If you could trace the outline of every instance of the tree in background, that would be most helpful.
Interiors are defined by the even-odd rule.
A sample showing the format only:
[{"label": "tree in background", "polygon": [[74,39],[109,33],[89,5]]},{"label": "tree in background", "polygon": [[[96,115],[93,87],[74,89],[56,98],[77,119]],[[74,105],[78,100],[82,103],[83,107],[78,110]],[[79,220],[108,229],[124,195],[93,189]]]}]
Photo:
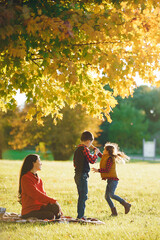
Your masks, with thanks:
[{"label": "tree in background", "polygon": [[[159,1],[151,0],[132,0],[128,1],[102,0],[89,0],[85,1],[81,0],[77,1],[73,0],[57,0],[53,1],[47,0],[4,0],[0,2],[0,107],[2,110],[11,109],[15,106],[15,101],[14,96],[17,90],[26,94],[27,102],[33,102],[34,105],[27,115],[27,118],[31,120],[36,115],[37,121],[42,122],[41,117],[51,115],[55,122],[63,117],[61,111],[66,104],[72,108],[79,104],[84,108],[87,113],[94,117],[98,116],[103,119],[103,113],[110,122],[109,112],[116,104],[115,97],[119,95],[125,97],[133,93],[134,88],[136,85],[134,78],[137,74],[146,82],[159,86],[160,81],[156,81],[156,71],[160,66],[160,46],[159,42],[160,38],[160,30],[159,26],[160,16],[160,5]],[[107,83],[113,91],[103,89]]]},{"label": "tree in background", "polygon": [[12,114],[10,111],[8,113],[4,113],[0,112],[0,159],[2,159],[2,154],[4,150],[8,147],[9,136],[10,130],[11,132],[11,127],[9,123],[9,119],[11,118]]},{"label": "tree in background", "polygon": [[118,107],[115,108],[115,110],[112,115],[113,122],[110,125],[109,130],[108,137],[111,142],[116,142],[123,148],[132,150],[132,151],[136,149],[142,149],[142,142],[143,138],[149,139],[148,138],[149,136],[147,132],[148,128],[148,123],[146,119],[145,118],[145,112],[137,109],[129,103],[127,102],[121,102]]},{"label": "tree in background", "polygon": [[[156,122],[160,120],[160,88],[153,88],[146,86],[140,86],[140,87],[136,89],[133,96],[134,96],[133,101],[134,106],[139,109],[143,109],[144,110],[146,114],[146,118],[147,118],[151,121],[156,123]],[[151,128],[150,131],[152,131]]]},{"label": "tree in background", "polygon": [[145,118],[147,119],[148,123],[148,132],[150,135],[150,140],[152,140],[155,138],[157,143],[157,147],[158,153],[160,153],[159,148],[160,150],[160,88],[153,88],[146,86],[142,86],[135,90],[135,91],[133,99],[131,99],[132,102],[134,106],[138,109],[144,110],[145,112]]},{"label": "tree in background", "polygon": [[159,153],[160,145],[160,88],[154,88],[146,86],[140,86],[134,91],[133,97],[129,97],[128,99],[123,99],[119,97],[117,98],[118,104],[111,115],[113,120],[111,124],[106,121],[102,123],[101,127],[102,133],[98,140],[100,144],[104,145],[106,141],[113,141],[118,142],[126,148],[131,149],[135,148],[138,150],[142,149],[142,139],[144,138],[147,140],[152,140],[156,137],[157,145],[157,153]]},{"label": "tree in background", "polygon": [[4,128],[3,127],[4,123],[2,119],[2,115],[0,112],[0,159],[2,159],[2,154],[4,147],[5,143],[4,145]]},{"label": "tree in background", "polygon": [[90,117],[82,110],[80,106],[73,109],[68,108],[70,107],[65,107],[62,111],[63,115],[63,119],[58,121],[57,125],[53,124],[53,119],[49,116],[44,119],[43,126],[38,125],[35,119],[32,121],[26,121],[26,115],[31,107],[27,105],[22,111],[18,110],[17,111],[15,116],[12,120],[12,129],[11,133],[12,137],[11,141],[9,142],[10,146],[14,149],[22,149],[26,147],[31,146],[39,145],[39,142],[44,142],[46,146],[50,149],[53,155],[55,160],[68,160],[71,156],[74,150],[76,145],[80,142],[80,136],[82,132],[86,129],[92,132],[96,137],[100,131],[99,126],[102,121],[95,119],[94,120]]}]

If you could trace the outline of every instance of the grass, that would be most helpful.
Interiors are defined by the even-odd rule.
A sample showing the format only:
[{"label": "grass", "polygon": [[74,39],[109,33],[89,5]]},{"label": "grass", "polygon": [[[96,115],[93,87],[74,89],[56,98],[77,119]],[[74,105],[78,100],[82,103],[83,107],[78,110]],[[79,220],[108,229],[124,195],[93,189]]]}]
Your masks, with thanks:
[{"label": "grass", "polygon": [[[2,240],[11,239],[21,240],[25,239],[30,240],[36,239],[59,240],[63,239],[88,240],[112,240],[140,240],[138,239],[153,240],[160,240],[160,203],[159,199],[160,193],[160,180],[159,176],[160,172],[160,163],[140,162],[132,162],[124,165],[119,163],[118,170],[120,181],[116,193],[127,200],[132,204],[131,212],[125,216],[123,206],[116,202],[115,203],[119,214],[118,217],[110,218],[110,210],[104,198],[106,182],[101,180],[98,173],[90,173],[89,184],[89,198],[86,203],[86,210],[85,215],[89,217],[96,217],[105,222],[105,225],[91,225],[69,224],[49,224],[43,225],[38,223],[34,224],[29,223],[25,224],[15,223],[0,223],[0,227],[1,231],[0,235]],[[43,161],[42,170],[39,175],[43,180],[45,189],[48,195],[57,199],[61,205],[64,215],[68,216],[76,217],[77,192],[75,184],[73,179],[74,175],[73,167],[71,161],[63,162],[59,162]],[[8,212],[13,212],[20,213],[21,207],[17,201],[17,195],[19,172],[22,162],[23,161],[16,161],[2,160],[0,163],[1,174],[0,175],[0,197],[1,207],[5,207]],[[94,165],[98,168],[98,163]]]}]

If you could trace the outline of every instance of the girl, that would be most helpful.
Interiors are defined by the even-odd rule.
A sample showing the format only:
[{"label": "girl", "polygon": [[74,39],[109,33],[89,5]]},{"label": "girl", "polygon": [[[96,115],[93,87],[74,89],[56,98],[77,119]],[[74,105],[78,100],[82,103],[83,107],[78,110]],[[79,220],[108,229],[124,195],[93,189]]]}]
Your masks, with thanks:
[{"label": "girl", "polygon": [[123,199],[116,195],[115,196],[115,191],[117,187],[118,183],[118,178],[116,168],[116,162],[124,161],[128,161],[129,159],[129,157],[122,152],[119,151],[119,148],[117,144],[108,142],[109,143],[106,143],[104,148],[103,155],[101,153],[97,154],[101,157],[100,165],[100,169],[92,168],[93,172],[97,172],[101,173],[101,176],[102,180],[106,180],[107,178],[107,183],[105,195],[105,198],[108,203],[112,213],[111,216],[118,216],[117,211],[111,199],[111,198],[119,202],[124,206],[125,210],[125,214],[127,214],[130,210],[131,204],[128,203]]},{"label": "girl", "polygon": [[37,176],[37,171],[41,170],[41,166],[42,164],[38,155],[34,154],[30,154],[25,158],[20,172],[19,185],[19,201],[22,205],[22,218],[26,218],[33,217],[40,219],[48,219],[59,218],[62,214],[61,209],[57,201],[54,199],[47,196],[43,188],[43,184],[41,179]]}]

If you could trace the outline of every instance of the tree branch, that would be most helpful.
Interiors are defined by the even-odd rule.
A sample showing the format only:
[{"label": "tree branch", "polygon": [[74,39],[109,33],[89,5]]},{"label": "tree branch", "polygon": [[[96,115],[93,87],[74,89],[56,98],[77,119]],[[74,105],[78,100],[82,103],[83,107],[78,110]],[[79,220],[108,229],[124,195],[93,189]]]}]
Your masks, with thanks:
[{"label": "tree branch", "polygon": [[[104,42],[96,42],[84,43],[74,44],[70,44],[70,45],[75,46],[84,46],[87,45],[85,46],[90,45],[105,44],[109,43],[113,44],[118,43],[123,43],[121,41],[117,41],[113,42],[106,41]],[[69,45],[68,45],[68,46],[69,46]]]}]

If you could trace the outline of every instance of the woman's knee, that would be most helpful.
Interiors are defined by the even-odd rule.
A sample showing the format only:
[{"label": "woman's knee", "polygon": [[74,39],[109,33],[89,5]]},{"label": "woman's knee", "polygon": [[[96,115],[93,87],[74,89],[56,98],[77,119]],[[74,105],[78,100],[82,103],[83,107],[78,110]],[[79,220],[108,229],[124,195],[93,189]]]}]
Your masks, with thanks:
[{"label": "woman's knee", "polygon": [[41,215],[40,213],[38,217],[37,215],[37,218],[45,220],[43,219],[50,219],[48,220],[54,219],[55,216],[53,212],[47,211],[42,212]]}]

